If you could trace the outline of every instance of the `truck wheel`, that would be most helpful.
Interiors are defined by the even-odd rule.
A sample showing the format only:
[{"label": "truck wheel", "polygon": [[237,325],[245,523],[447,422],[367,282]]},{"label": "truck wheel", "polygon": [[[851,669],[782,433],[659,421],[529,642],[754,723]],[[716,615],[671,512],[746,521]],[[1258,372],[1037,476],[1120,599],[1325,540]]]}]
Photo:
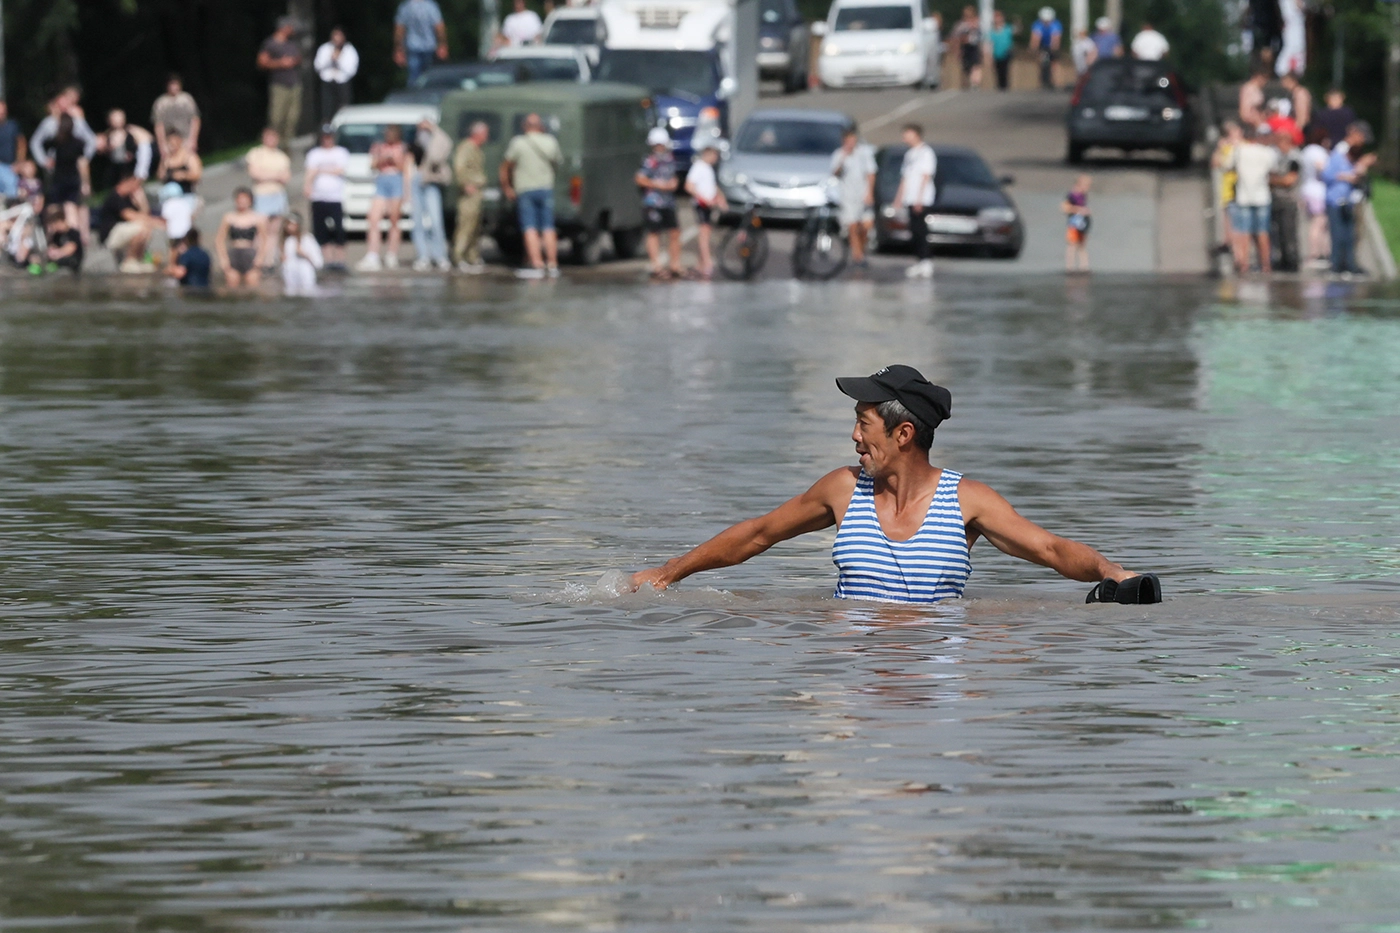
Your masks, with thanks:
[{"label": "truck wheel", "polygon": [[643,231],[639,228],[612,231],[615,257],[620,260],[627,260],[635,258],[641,249],[643,238]]},{"label": "truck wheel", "polygon": [[1172,154],[1174,167],[1183,168],[1190,165],[1192,156],[1192,146],[1188,143],[1173,150]]}]

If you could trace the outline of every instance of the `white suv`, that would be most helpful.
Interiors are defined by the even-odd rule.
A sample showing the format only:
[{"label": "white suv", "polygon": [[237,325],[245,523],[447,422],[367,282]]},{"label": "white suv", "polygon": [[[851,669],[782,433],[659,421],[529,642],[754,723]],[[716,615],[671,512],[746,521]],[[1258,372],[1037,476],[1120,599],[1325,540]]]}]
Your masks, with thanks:
[{"label": "white suv", "polygon": [[835,0],[829,12],[818,68],[820,81],[827,87],[924,85],[933,86],[938,83],[941,62],[940,39],[935,21],[927,17],[924,0]]}]

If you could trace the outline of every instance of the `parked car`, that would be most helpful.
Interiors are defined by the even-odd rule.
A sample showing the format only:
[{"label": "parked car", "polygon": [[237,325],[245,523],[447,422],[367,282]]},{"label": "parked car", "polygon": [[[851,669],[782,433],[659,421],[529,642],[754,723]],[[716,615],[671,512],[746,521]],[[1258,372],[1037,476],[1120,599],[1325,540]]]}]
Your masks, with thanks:
[{"label": "parked car", "polygon": [[1067,159],[1072,164],[1080,163],[1088,147],[1108,147],[1130,152],[1140,150],[1165,150],[1179,167],[1190,163],[1195,130],[1191,105],[1179,76],[1164,62],[1120,58],[1097,61],[1080,80],[1073,93],[1067,119],[1068,136]]},{"label": "parked car", "polygon": [[941,43],[936,22],[928,16],[925,0],[835,0],[829,10],[818,68],[821,83],[828,87],[915,85],[933,87],[939,83],[941,60]]},{"label": "parked car", "polygon": [[[1012,183],[1010,176],[997,178],[977,152],[963,147],[936,146],[935,201],[926,216],[929,242],[937,246],[969,248],[977,252],[1001,258],[1016,258],[1024,245],[1024,226],[1016,205],[1002,188]],[[892,204],[899,185],[901,165],[908,146],[898,144],[884,147],[877,151],[876,210],[875,234],[878,248],[883,251],[911,244],[906,211]]]},{"label": "parked car", "polygon": [[[387,104],[353,105],[340,109],[331,120],[338,143],[351,153],[345,174],[344,225],[349,232],[364,232],[367,228],[367,218],[375,186],[373,173],[370,166],[369,151],[373,143],[383,138],[384,129],[391,124],[399,126],[406,141],[411,141],[417,131],[417,125],[425,116],[437,118],[439,107],[426,104]],[[404,197],[400,225],[403,230],[411,229],[411,198]]]},{"label": "parked car", "polygon": [[785,91],[789,93],[806,90],[809,80],[810,42],[810,27],[798,9],[795,0],[760,0],[758,65],[761,79],[781,80]]},{"label": "parked car", "polygon": [[759,215],[769,220],[801,220],[809,208],[828,203],[832,190],[830,170],[832,154],[840,147],[844,133],[856,125],[852,117],[837,111],[786,109],[757,110],[747,118],[736,133],[730,152],[719,167],[718,178],[733,213],[737,214],[753,206]]},{"label": "parked car", "polygon": [[[483,224],[503,251],[512,256],[521,252],[521,236],[514,207],[503,201],[497,182],[499,166],[508,141],[520,132],[525,116],[538,112],[548,131],[558,138],[566,161],[557,173],[554,200],[556,225],[562,238],[570,240],[575,261],[594,263],[601,257],[604,232],[610,234],[618,258],[631,258],[642,244],[642,208],[634,176],[647,151],[645,139],[655,120],[646,88],[608,83],[528,82],[507,87],[452,92],[443,99],[441,126],[456,141],[466,135],[475,121],[485,122],[491,134],[484,153],[489,187],[484,191]],[[446,199],[455,204],[455,191]]]},{"label": "parked car", "polygon": [[[581,48],[570,45],[526,45],[503,47],[494,51],[492,61],[498,64],[510,64],[525,69],[529,81],[571,81],[586,84],[591,78],[592,69],[586,54]],[[523,75],[517,74],[517,84]]]},{"label": "parked car", "polygon": [[605,31],[596,6],[562,6],[552,10],[543,23],[543,44],[554,46],[573,46],[581,48],[587,56],[591,65],[597,65],[600,49],[605,37]]},{"label": "parked car", "polygon": [[411,86],[391,91],[384,99],[384,104],[422,104],[438,106],[443,96],[451,90],[474,90],[481,87],[503,86],[515,83],[519,69],[508,63],[474,61],[437,64],[426,69]]}]

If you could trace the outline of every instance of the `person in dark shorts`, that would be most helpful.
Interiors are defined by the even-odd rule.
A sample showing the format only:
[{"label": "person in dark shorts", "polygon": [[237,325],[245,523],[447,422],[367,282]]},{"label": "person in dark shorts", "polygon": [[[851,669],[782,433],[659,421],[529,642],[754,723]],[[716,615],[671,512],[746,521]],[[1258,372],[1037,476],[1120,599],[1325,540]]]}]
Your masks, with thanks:
[{"label": "person in dark shorts", "polygon": [[311,231],[323,251],[327,270],[344,272],[346,235],[343,220],[343,204],[345,184],[345,174],[349,159],[349,151],[336,143],[334,128],[327,124],[321,129],[319,145],[307,152],[305,159],[306,177],[304,191],[311,207]]},{"label": "person in dark shorts", "polygon": [[955,27],[951,37],[959,48],[963,89],[980,87],[982,70],[983,44],[981,25],[977,10],[974,6],[969,5],[964,7],[962,18]]},{"label": "person in dark shorts", "polygon": [[697,223],[697,248],[699,255],[699,276],[708,279],[713,275],[713,260],[711,248],[712,229],[718,220],[721,212],[728,209],[728,203],[718,185],[715,167],[720,157],[720,150],[715,143],[705,143],[701,148],[687,173],[685,189],[692,199]]},{"label": "person in dark shorts", "polygon": [[259,284],[261,261],[267,251],[267,219],[253,210],[253,194],[249,188],[238,188],[234,194],[234,211],[225,214],[216,235],[215,248],[228,286],[234,288],[242,286],[255,287]]},{"label": "person in dark shorts", "polygon": [[51,204],[45,209],[44,216],[47,245],[46,254],[48,271],[56,271],[61,268],[69,269],[76,276],[80,271],[84,256],[82,238],[79,232],[68,223],[63,205]]},{"label": "person in dark shorts", "polygon": [[87,157],[87,144],[76,135],[75,123],[71,115],[63,114],[59,119],[57,132],[51,143],[52,160],[46,203],[50,205],[62,205],[69,227],[79,231],[86,229],[86,199],[91,193],[89,161]]},{"label": "person in dark shorts", "polygon": [[[654,127],[648,134],[647,141],[652,151],[645,159],[635,178],[637,184],[643,191],[643,210],[647,250],[651,265],[651,278],[660,280],[682,277],[680,237],[675,204],[675,193],[678,187],[677,169],[670,147],[670,136],[664,128]],[[663,233],[667,235],[668,242],[669,266],[662,266],[660,240]]]},{"label": "person in dark shorts", "polygon": [[177,242],[167,274],[179,282],[183,288],[209,288],[212,262],[210,254],[201,247],[198,229],[191,229],[182,240]]}]

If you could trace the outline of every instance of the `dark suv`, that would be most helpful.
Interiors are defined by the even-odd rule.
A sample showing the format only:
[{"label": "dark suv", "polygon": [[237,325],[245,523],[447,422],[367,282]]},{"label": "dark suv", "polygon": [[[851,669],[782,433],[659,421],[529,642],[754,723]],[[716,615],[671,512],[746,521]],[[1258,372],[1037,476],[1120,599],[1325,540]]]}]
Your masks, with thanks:
[{"label": "dark suv", "polygon": [[1110,147],[1128,152],[1149,149],[1166,150],[1178,166],[1189,165],[1194,134],[1191,108],[1180,78],[1163,62],[1116,58],[1099,61],[1081,78],[1073,94],[1068,116],[1068,161],[1074,165],[1082,161],[1085,150],[1091,147]]}]

